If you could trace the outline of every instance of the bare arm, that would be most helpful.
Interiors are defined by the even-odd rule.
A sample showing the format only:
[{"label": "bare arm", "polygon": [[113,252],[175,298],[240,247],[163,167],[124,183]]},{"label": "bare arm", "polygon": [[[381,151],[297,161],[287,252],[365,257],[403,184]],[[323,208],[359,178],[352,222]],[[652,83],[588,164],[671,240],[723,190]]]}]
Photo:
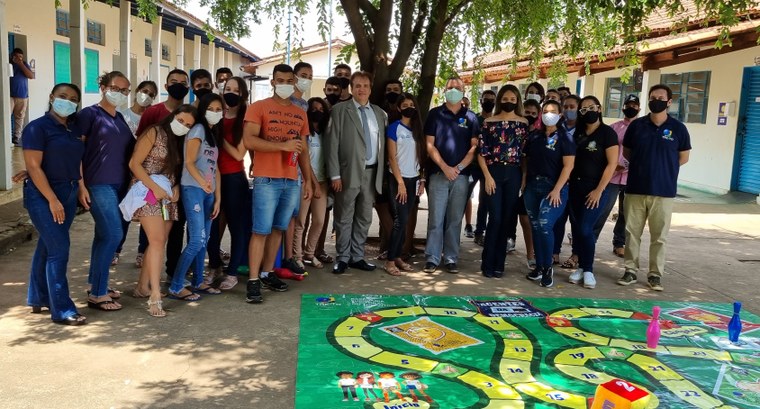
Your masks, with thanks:
[{"label": "bare arm", "polygon": [[65,214],[63,206],[55,194],[50,185],[47,177],[41,167],[44,151],[24,149],[23,153],[25,164],[29,177],[36,187],[49,203],[52,216],[55,222],[62,224],[65,219]]},{"label": "bare arm", "polygon": [[553,189],[547,196],[552,206],[557,207],[562,203],[561,199],[560,192],[567,182],[574,166],[575,156],[563,156],[563,167],[559,177]]},{"label": "bare arm", "polygon": [[145,131],[143,135],[137,140],[132,156],[129,162],[129,167],[133,175],[154,193],[155,197],[159,200],[165,199],[169,200],[171,198],[168,193],[163,190],[160,186],[152,180],[142,164],[150,152],[156,140],[156,129],[153,127]]},{"label": "bare arm", "polygon": [[311,166],[309,148],[306,135],[301,135],[297,140],[301,142],[303,148],[298,158],[298,163],[301,171],[302,179],[302,196],[305,201],[311,198],[313,194],[312,176],[314,173]]},{"label": "bare arm", "polygon": [[471,164],[475,157],[475,153],[477,146],[477,139],[476,137],[471,139],[471,146],[463,160],[460,163],[464,169],[465,168],[467,167]]},{"label": "bare arm", "polygon": [[587,196],[586,204],[587,208],[594,208],[598,207],[602,195],[614,173],[617,166],[617,160],[619,156],[619,149],[618,145],[614,145],[605,149],[605,155],[607,160],[607,164],[598,185],[594,191],[590,192]]},{"label": "bare arm", "polygon": [[236,147],[225,140],[222,141],[224,150],[237,161],[243,161],[247,152],[244,144],[242,140]]},{"label": "bare arm", "polygon": [[24,75],[29,79],[35,79],[35,73],[27,67],[24,61],[20,59],[19,58],[19,62],[15,62],[19,67]]},{"label": "bare arm", "polygon": [[[426,138],[426,149],[428,153],[429,158],[439,167],[444,174],[449,180],[453,180],[459,175],[459,171],[457,168],[449,166],[442,158],[439,152],[435,146],[435,136],[427,135]],[[429,178],[433,175],[428,175]]]},{"label": "bare arm", "polygon": [[206,180],[195,164],[198,156],[201,145],[201,139],[193,138],[187,140],[186,144],[187,144],[184,163],[185,167],[199,186],[201,186],[205,193],[212,193],[211,182]]},{"label": "bare arm", "polygon": [[691,150],[687,150],[685,151],[680,151],[679,154],[679,165],[682,166],[688,162],[689,161],[690,151]]},{"label": "bare arm", "polygon": [[243,139],[244,147],[248,150],[263,152],[279,152],[283,151],[290,152],[301,152],[303,143],[300,139],[293,139],[283,142],[276,142],[268,141],[260,137],[261,125],[251,122],[246,122],[244,126],[243,135]]}]

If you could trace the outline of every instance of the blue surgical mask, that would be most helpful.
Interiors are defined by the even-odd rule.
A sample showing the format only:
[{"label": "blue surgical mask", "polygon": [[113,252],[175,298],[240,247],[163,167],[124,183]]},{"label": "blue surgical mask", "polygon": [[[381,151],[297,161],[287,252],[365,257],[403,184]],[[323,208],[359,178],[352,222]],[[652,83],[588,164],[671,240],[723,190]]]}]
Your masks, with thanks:
[{"label": "blue surgical mask", "polygon": [[446,91],[445,91],[444,95],[448,103],[453,104],[459,103],[463,99],[464,93],[456,88],[453,88]]},{"label": "blue surgical mask", "polygon": [[65,99],[59,98],[55,98],[52,104],[52,108],[55,113],[59,116],[65,118],[75,113],[77,109],[77,104],[71,101]]},{"label": "blue surgical mask", "polygon": [[577,120],[578,113],[577,110],[567,110],[563,112],[563,114],[568,121],[573,121]]}]

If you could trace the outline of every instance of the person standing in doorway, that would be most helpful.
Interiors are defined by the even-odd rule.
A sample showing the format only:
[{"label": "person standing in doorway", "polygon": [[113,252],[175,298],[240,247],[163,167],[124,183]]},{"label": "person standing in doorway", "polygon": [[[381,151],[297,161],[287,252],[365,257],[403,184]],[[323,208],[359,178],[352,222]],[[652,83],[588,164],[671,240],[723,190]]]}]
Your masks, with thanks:
[{"label": "person standing in doorway", "polygon": [[12,143],[16,145],[20,144],[20,137],[22,134],[26,113],[28,106],[28,79],[35,79],[35,74],[31,66],[24,60],[24,51],[20,48],[15,48],[11,54],[10,59],[13,68],[13,72],[10,78],[10,87],[11,109],[13,122]]}]

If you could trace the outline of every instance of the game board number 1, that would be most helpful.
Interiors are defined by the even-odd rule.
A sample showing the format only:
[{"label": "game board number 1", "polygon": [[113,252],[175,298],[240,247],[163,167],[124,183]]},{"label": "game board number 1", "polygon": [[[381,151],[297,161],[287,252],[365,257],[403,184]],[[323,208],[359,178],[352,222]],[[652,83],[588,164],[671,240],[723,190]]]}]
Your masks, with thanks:
[{"label": "game board number 1", "polygon": [[445,313],[448,315],[457,315],[457,312],[456,311],[446,310],[445,309]]},{"label": "game board number 1", "polygon": [[573,336],[577,338],[585,338],[587,334],[583,333],[575,332],[577,333],[573,333]]},{"label": "game board number 1", "polygon": [[523,373],[523,370],[520,368],[508,368],[508,370],[512,373]]},{"label": "game board number 1", "polygon": [[405,359],[402,359],[401,362],[401,364],[406,365],[408,365],[410,363],[409,360]]},{"label": "game board number 1", "polygon": [[623,387],[626,391],[630,393],[635,391],[635,387],[631,385],[630,385],[626,382],[622,381],[618,381],[617,380],[616,385]]},{"label": "game board number 1", "polygon": [[552,400],[559,400],[557,401],[565,400],[565,397],[560,393],[549,393],[545,395],[550,398]]},{"label": "game board number 1", "polygon": [[585,357],[584,353],[574,353],[569,355],[575,359],[583,359]]},{"label": "game board number 1", "polygon": [[523,353],[527,352],[527,349],[523,347],[515,347],[514,350],[519,353]]}]

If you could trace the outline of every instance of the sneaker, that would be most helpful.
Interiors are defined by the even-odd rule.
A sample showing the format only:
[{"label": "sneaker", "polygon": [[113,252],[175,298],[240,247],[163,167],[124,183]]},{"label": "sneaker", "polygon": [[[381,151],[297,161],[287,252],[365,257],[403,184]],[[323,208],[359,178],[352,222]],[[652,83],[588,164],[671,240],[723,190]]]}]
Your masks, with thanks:
[{"label": "sneaker", "polygon": [[254,280],[248,280],[247,282],[246,303],[260,303],[264,300],[261,294],[261,281],[259,278]]},{"label": "sneaker", "polygon": [[541,279],[542,277],[542,269],[538,267],[535,267],[530,273],[526,275],[526,278],[532,281],[536,281]]},{"label": "sneaker", "polygon": [[550,267],[543,271],[540,283],[540,286],[548,288],[552,287],[554,283],[553,280],[553,269],[554,268]]},{"label": "sneaker", "polygon": [[438,267],[437,265],[431,262],[427,262],[424,267],[423,271],[426,273],[430,274],[435,273]]},{"label": "sneaker", "polygon": [[661,278],[658,276],[653,275],[648,277],[648,284],[651,289],[655,291],[663,291],[664,289],[661,283]]},{"label": "sneaker", "polygon": [[144,254],[142,253],[138,253],[136,256],[135,261],[135,265],[137,268],[141,268],[143,263]]},{"label": "sneaker", "polygon": [[516,246],[515,239],[511,238],[508,238],[507,243],[507,252],[513,252],[516,250]]},{"label": "sneaker", "polygon": [[637,278],[636,274],[630,271],[625,271],[624,275],[616,282],[620,285],[625,286],[626,286],[637,283]]},{"label": "sneaker", "polygon": [[579,268],[580,269],[577,269],[569,276],[568,281],[573,284],[577,284],[580,282],[584,275],[583,270]]},{"label": "sneaker", "polygon": [[484,236],[481,232],[480,234],[475,234],[474,237],[474,243],[482,247],[483,245],[484,247]]},{"label": "sneaker", "polygon": [[449,273],[455,274],[459,272],[459,270],[457,264],[453,262],[446,264],[446,267]]},{"label": "sneaker", "polygon": [[288,290],[288,285],[282,281],[271,271],[266,277],[260,277],[261,284],[266,288],[273,291],[282,292]]},{"label": "sneaker", "polygon": [[304,268],[303,267],[303,263],[301,263],[297,261],[292,258],[288,259],[286,259],[282,261],[282,267],[290,270],[294,273],[300,275],[304,275],[306,272]]},{"label": "sneaker", "polygon": [[471,224],[467,224],[465,227],[465,237],[468,238],[474,238],[475,236],[473,229],[473,227]]},{"label": "sneaker", "polygon": [[591,289],[595,288],[596,284],[594,273],[589,271],[585,271],[587,272],[583,272],[583,286],[586,288]]}]

